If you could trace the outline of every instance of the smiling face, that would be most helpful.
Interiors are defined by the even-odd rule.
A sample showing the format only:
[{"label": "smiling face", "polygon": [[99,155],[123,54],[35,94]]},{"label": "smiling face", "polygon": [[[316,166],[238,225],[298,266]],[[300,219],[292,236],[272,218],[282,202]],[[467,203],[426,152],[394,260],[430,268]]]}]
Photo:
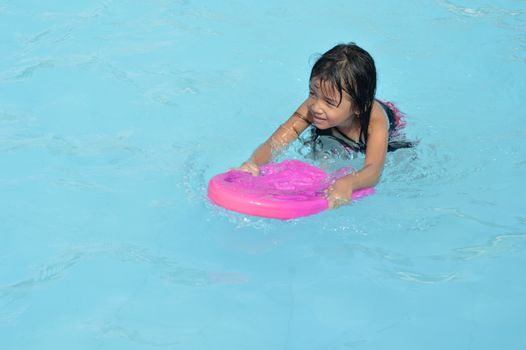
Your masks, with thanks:
[{"label": "smiling face", "polygon": [[341,95],[338,90],[327,81],[320,82],[320,78],[314,77],[310,80],[309,89],[309,96],[307,104],[309,112],[312,117],[313,123],[318,129],[327,129],[333,127],[338,127],[342,129],[352,128],[356,120],[357,123],[357,113],[353,111],[353,105],[350,96],[343,90]]}]

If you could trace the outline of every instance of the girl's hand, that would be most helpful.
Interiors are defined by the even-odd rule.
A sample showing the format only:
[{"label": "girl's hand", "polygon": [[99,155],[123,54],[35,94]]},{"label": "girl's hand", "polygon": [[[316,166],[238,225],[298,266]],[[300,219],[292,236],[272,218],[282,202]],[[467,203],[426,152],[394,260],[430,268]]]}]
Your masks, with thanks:
[{"label": "girl's hand", "polygon": [[346,178],[341,178],[337,180],[325,191],[325,195],[328,201],[329,207],[331,209],[339,208],[340,206],[345,205],[351,202],[352,198],[352,188]]},{"label": "girl's hand", "polygon": [[240,167],[232,169],[230,170],[237,170],[246,172],[250,173],[254,176],[258,176],[260,171],[258,165],[250,161],[245,161]]}]

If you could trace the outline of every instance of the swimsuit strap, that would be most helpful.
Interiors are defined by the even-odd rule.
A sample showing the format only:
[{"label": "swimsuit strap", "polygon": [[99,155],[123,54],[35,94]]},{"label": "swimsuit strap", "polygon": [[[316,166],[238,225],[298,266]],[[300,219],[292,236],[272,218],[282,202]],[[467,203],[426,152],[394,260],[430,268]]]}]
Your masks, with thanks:
[{"label": "swimsuit strap", "polygon": [[[403,127],[403,125],[400,121],[398,115],[402,115],[401,114],[392,103],[377,100],[381,105],[385,112],[387,118],[389,129],[388,128],[389,137],[387,150],[390,152],[402,148],[410,148],[415,146],[418,142],[407,141],[403,135],[398,135],[398,126]],[[320,136],[329,137],[337,141],[346,148],[358,152],[366,152],[366,143],[362,140],[356,141],[349,138],[334,127],[332,128],[321,130],[312,125],[312,134],[313,138],[312,141],[316,141]]]},{"label": "swimsuit strap", "polygon": [[345,147],[354,151],[360,152],[364,152],[366,147],[365,143],[362,141],[358,142],[354,140],[349,138],[335,128],[324,129],[324,130],[314,127],[313,130],[315,137],[315,139],[321,136],[330,137],[336,140]]},{"label": "swimsuit strap", "polygon": [[396,118],[395,114],[391,108],[385,103],[383,101],[377,100],[375,100],[379,102],[386,114],[389,128],[388,129],[389,133],[395,129],[396,125]]}]

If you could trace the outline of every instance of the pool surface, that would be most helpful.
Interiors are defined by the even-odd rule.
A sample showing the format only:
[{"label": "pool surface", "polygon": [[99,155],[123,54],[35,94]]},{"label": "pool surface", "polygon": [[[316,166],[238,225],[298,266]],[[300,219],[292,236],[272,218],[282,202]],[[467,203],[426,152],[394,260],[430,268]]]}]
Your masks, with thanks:
[{"label": "pool surface", "polygon": [[[0,349],[7,349],[400,349],[526,349],[526,185],[526,113],[526,3],[522,1],[324,1],[311,4],[303,1],[17,1],[0,0]],[[374,56],[379,76],[377,97],[394,101],[408,116],[407,136],[421,141],[418,147],[390,153],[377,193],[345,207],[298,220],[278,221],[245,216],[214,207],[206,198],[207,181],[216,174],[241,163],[305,98],[312,59],[337,43],[355,41]]]}]

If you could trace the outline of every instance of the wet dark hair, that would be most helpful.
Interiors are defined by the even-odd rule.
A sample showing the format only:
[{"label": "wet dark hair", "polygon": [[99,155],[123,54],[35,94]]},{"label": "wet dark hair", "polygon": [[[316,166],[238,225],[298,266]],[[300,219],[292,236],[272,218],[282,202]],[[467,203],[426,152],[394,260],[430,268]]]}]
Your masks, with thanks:
[{"label": "wet dark hair", "polygon": [[375,96],[376,88],[376,70],[374,60],[368,52],[351,42],[347,44],[341,44],[337,45],[319,57],[312,68],[310,79],[316,78],[320,80],[320,89],[323,83],[328,83],[332,87],[340,94],[340,104],[344,91],[348,94],[355,109],[353,112],[358,112],[361,130],[360,133],[360,139],[367,143],[368,129],[371,112]]}]

